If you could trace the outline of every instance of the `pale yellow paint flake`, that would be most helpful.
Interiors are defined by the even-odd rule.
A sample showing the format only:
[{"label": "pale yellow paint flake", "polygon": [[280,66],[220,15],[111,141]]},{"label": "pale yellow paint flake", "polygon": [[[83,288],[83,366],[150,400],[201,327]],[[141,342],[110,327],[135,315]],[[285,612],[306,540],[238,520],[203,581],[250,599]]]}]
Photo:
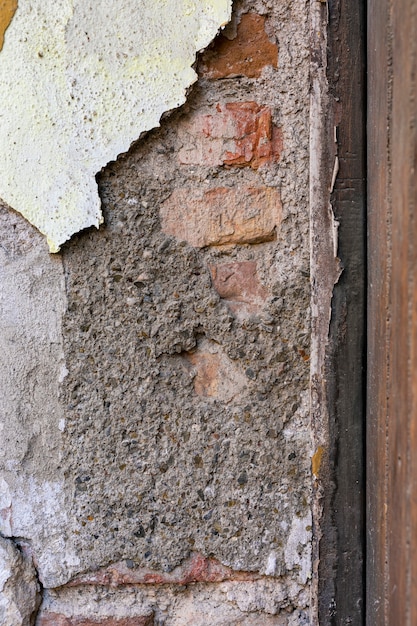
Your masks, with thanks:
[{"label": "pale yellow paint flake", "polygon": [[114,2],[98,2],[94,0],[34,0],[19,3],[19,10],[14,14],[17,2],[0,0],[0,42],[6,28],[7,33],[0,56],[0,92],[3,98],[0,113],[0,152],[3,158],[0,173],[0,197],[46,235],[51,252],[55,252],[75,233],[94,224],[97,228],[103,219],[94,174],[122,153],[144,132],[158,126],[162,113],[184,104],[186,90],[197,78],[192,66],[196,52],[207,46],[219,30],[230,18],[231,0],[118,0]]}]

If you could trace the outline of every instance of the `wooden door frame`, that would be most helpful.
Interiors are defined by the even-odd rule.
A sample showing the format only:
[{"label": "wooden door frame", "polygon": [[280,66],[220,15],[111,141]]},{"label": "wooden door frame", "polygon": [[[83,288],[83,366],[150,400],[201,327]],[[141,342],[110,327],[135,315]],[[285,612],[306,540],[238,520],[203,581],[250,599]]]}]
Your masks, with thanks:
[{"label": "wooden door frame", "polygon": [[368,0],[368,167],[369,245],[367,427],[368,514],[367,521],[367,625],[372,626],[414,626],[417,622],[417,461],[414,453],[417,449],[417,75],[417,0]]},{"label": "wooden door frame", "polygon": [[343,270],[333,292],[327,377],[331,436],[334,446],[334,472],[335,488],[332,509],[336,531],[335,594],[335,611],[332,624],[362,624],[364,620],[365,540],[365,392],[366,346],[366,102],[366,13],[364,0],[329,0],[329,34],[328,81],[335,108],[334,119],[336,134],[339,169],[331,198],[335,218],[339,222],[338,235],[338,255],[341,260]]},{"label": "wooden door frame", "polygon": [[320,626],[352,625],[361,626],[365,619],[365,386],[366,338],[366,0],[328,0],[323,9],[327,15],[327,68],[328,102],[325,114],[328,143],[323,147],[327,154],[327,170],[336,174],[322,184],[327,185],[327,196],[338,224],[338,250],[342,271],[333,289],[331,307],[331,315],[325,361],[325,397],[329,447],[327,474],[323,479],[323,514],[319,525],[322,535],[318,552],[318,592],[319,596],[318,619]]},{"label": "wooden door frame", "polygon": [[[339,223],[338,243],[343,272],[333,290],[330,330],[326,356],[326,396],[330,450],[327,478],[324,482],[322,532],[319,552],[319,625],[415,626],[417,619],[417,38],[417,0],[327,0],[328,36],[327,79],[330,95],[327,113],[328,163],[331,167],[336,147],[340,167],[330,199],[335,217]],[[366,257],[366,220],[368,224],[368,253]],[[365,505],[365,468],[367,488]],[[366,573],[364,556],[366,546]]]}]

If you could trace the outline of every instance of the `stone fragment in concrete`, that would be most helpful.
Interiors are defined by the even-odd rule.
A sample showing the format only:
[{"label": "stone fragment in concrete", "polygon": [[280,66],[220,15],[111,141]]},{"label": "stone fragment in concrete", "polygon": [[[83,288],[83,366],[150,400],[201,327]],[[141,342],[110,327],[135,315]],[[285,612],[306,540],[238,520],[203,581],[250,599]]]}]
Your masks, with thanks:
[{"label": "stone fragment in concrete", "polygon": [[272,117],[270,107],[261,106],[255,102],[229,102],[225,104],[219,103],[208,112],[200,111],[195,113],[179,127],[179,137],[183,145],[178,154],[180,163],[185,164],[213,166],[224,165],[241,167],[248,166],[255,170],[267,163],[278,161],[282,150],[282,131],[272,123]]},{"label": "stone fragment in concrete", "polygon": [[208,190],[184,188],[174,190],[168,199],[161,205],[160,214],[162,229],[166,233],[199,248],[229,244],[257,243],[274,240],[281,221],[281,204],[278,189],[271,187],[253,187],[243,186],[239,188],[218,187]]},{"label": "stone fragment in concrete", "polygon": [[229,40],[225,35],[221,34],[210,49],[205,52],[200,67],[201,74],[205,77],[211,79],[216,79],[242,75],[252,78],[260,77],[263,68],[269,65],[276,68],[278,63],[278,48],[276,44],[270,41],[265,31],[265,17],[254,13],[245,13],[242,17],[237,29],[237,36]]},{"label": "stone fragment in concrete", "polygon": [[195,370],[194,387],[196,394],[203,397],[220,399],[224,402],[231,402],[234,398],[245,390],[248,381],[244,374],[231,359],[228,358],[215,343],[204,340],[199,345],[197,351],[186,354],[186,359],[194,366]]},{"label": "stone fragment in concrete", "polygon": [[[169,0],[159,5],[150,0],[120,0],[116,3],[98,3],[94,0],[35,0],[29,3],[21,2],[9,27],[0,58],[0,89],[3,104],[0,128],[0,152],[7,155],[0,172],[0,197],[10,206],[21,213],[47,237],[51,252],[56,252],[74,233],[93,225],[98,227],[102,220],[95,175],[108,162],[127,150],[140,134],[157,126],[163,113],[177,107],[185,101],[187,88],[198,78],[192,67],[196,52],[207,46],[218,31],[230,18],[231,0],[209,0],[193,3],[186,0]],[[12,17],[7,2],[4,19],[6,26]]]},{"label": "stone fragment in concrete", "polygon": [[297,516],[293,519],[288,539],[285,550],[285,560],[288,570],[293,570],[297,580],[304,585],[311,575],[311,546],[308,539],[311,532],[312,522],[311,511],[304,516]]},{"label": "stone fragment in concrete", "polygon": [[12,541],[0,537],[0,624],[7,626],[33,626],[37,609],[40,603],[40,590],[35,570],[31,560],[22,553]]},{"label": "stone fragment in concrete", "polygon": [[220,297],[226,301],[230,309],[235,313],[242,316],[252,313],[258,312],[262,307],[268,294],[267,290],[260,281],[257,269],[257,261],[239,261],[241,262],[223,263],[209,266],[214,286]]},{"label": "stone fragment in concrete", "polygon": [[4,479],[0,476],[0,528],[2,533],[6,536],[12,536],[12,500],[10,490],[8,485]]}]

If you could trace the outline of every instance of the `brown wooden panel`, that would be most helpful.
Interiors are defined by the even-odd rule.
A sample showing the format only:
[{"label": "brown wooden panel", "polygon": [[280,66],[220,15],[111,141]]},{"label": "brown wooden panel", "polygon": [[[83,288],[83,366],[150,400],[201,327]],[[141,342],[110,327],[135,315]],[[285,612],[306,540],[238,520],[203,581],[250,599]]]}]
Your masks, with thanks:
[{"label": "brown wooden panel", "polygon": [[[411,270],[410,274],[409,287],[411,291],[410,332],[410,342],[409,369],[411,374],[410,403],[410,413],[412,417],[410,429],[410,462],[411,490],[410,543],[410,593],[412,601],[410,609],[410,624],[417,624],[417,498],[417,374],[417,217],[416,213],[417,201],[417,146],[416,127],[417,79],[416,66],[414,63],[414,82],[412,89],[414,106],[413,125],[413,143],[411,156],[412,162],[410,193],[413,199],[414,209],[410,215],[410,257],[409,261]],[[417,25],[414,20],[413,27],[415,34]]]},{"label": "brown wooden panel", "polygon": [[389,46],[389,9],[387,0],[368,0],[368,218],[368,272],[369,276],[368,295],[367,441],[367,586],[366,601],[368,626],[381,626],[387,623],[385,614],[386,548],[386,490],[387,486],[386,457],[387,393],[389,348],[388,343],[388,285],[390,274],[390,252],[388,238],[390,223],[389,180],[389,109],[390,105],[389,74],[390,51]]},{"label": "brown wooden panel", "polygon": [[412,42],[410,38],[411,17],[411,2],[402,0],[393,15],[393,86],[391,150],[392,172],[391,190],[392,198],[392,272],[390,284],[390,303],[389,307],[391,318],[389,419],[388,424],[388,457],[389,461],[387,522],[388,526],[388,575],[389,623],[411,624],[407,618],[409,554],[407,545],[409,517],[409,454],[408,450],[410,422],[409,407],[409,374],[408,367],[409,329],[408,310],[409,304],[408,281],[409,265],[408,258],[409,236],[409,222],[410,136],[410,87]]},{"label": "brown wooden panel", "polygon": [[416,178],[417,144],[416,123],[417,101],[416,77],[417,31],[417,2],[413,0],[395,0],[390,8],[384,0],[369,0],[369,49],[368,53],[369,73],[368,109],[369,155],[369,287],[368,468],[368,600],[367,621],[369,625],[414,626],[417,622],[417,421],[417,275]]}]

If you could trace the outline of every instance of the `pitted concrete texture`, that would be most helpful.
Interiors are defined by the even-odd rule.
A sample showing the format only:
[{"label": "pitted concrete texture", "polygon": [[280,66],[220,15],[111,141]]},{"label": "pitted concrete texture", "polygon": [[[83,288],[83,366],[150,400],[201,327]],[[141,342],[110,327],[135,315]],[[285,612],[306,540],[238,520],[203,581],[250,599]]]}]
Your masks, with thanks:
[{"label": "pitted concrete texture", "polygon": [[[163,186],[155,192],[154,169],[145,180],[145,161],[141,162],[140,198],[134,196],[120,175],[101,181],[103,195],[115,208],[106,215],[108,227],[101,235],[81,238],[64,252],[68,291],[68,309],[63,323],[67,367],[66,390],[66,471],[73,481],[74,497],[70,518],[77,519],[72,529],[74,550],[89,568],[121,557],[167,570],[179,564],[192,548],[213,555],[236,569],[265,569],[272,552],[277,554],[273,573],[282,574],[286,571],[285,548],[295,514],[305,525],[294,550],[306,564],[290,563],[307,582],[311,525],[308,504],[310,461],[308,451],[308,403],[302,403],[303,389],[299,382],[308,377],[308,367],[298,350],[308,350],[307,301],[299,311],[295,288],[285,288],[285,306],[272,273],[263,271],[261,277],[271,285],[271,294],[261,314],[239,323],[214,290],[203,254],[161,233],[155,208]],[[209,382],[218,374],[207,367],[199,378],[198,361],[202,353],[215,358],[214,369],[224,367],[230,381]],[[247,246],[242,254],[272,260],[275,245],[253,251]],[[201,378],[211,391],[199,393]],[[308,280],[300,275],[308,296]]]},{"label": "pitted concrete texture", "polygon": [[[134,572],[147,569],[163,575],[182,567],[193,554],[209,557],[232,570],[266,577],[236,588],[232,579],[221,583],[228,610],[218,624],[307,624],[311,567],[311,446],[309,390],[310,313],[308,179],[309,18],[304,1],[237,0],[232,23],[224,34],[232,43],[243,15],[256,14],[267,38],[279,51],[277,67],[268,61],[254,78],[243,73],[215,81],[200,65],[200,78],[182,109],[172,114],[115,163],[109,164],[97,179],[106,225],[75,236],[55,259],[47,255],[42,238],[12,212],[3,210],[5,302],[13,302],[22,315],[8,321],[1,339],[9,352],[7,372],[19,363],[3,400],[8,442],[1,475],[7,486],[2,506],[3,533],[29,539],[42,584],[49,589],[113,564],[125,563]],[[201,238],[204,223],[193,220],[200,239],[192,239],[188,229],[166,229],[167,211],[187,218],[187,206],[221,191],[227,197],[228,239]],[[193,145],[206,145],[195,122],[195,111],[209,111],[213,124],[227,125],[233,160],[225,157],[230,147],[222,143],[216,163],[178,158],[191,131],[196,134]],[[196,625],[206,610],[215,615],[215,591],[203,586],[189,608]],[[245,110],[244,134],[240,126],[222,113]],[[210,219],[223,229],[220,201]],[[71,616],[70,612],[51,604],[44,611]],[[279,150],[272,146],[273,128],[280,129]],[[260,584],[273,591],[273,611]],[[261,111],[269,130],[263,134],[258,117]]]},{"label": "pitted concrete texture", "polygon": [[[0,151],[7,155],[0,172],[0,197],[46,235],[51,251],[55,252],[73,233],[93,225],[98,227],[102,219],[94,174],[128,148],[142,133],[158,126],[162,114],[184,103],[187,89],[198,78],[191,66],[195,63],[195,53],[209,44],[218,31],[230,18],[231,0],[207,0],[196,2],[188,0],[170,0],[157,4],[152,0],[120,0],[103,4],[92,0],[34,0],[18,3],[0,1],[0,89],[3,105],[2,120],[0,126]],[[3,35],[7,27],[7,35],[3,46]]]},{"label": "pitted concrete texture", "polygon": [[[122,159],[106,168],[98,180],[107,227],[73,239],[63,251],[68,303],[63,327],[66,362],[69,373],[64,382],[66,422],[63,466],[74,493],[69,512],[71,552],[78,554],[82,571],[129,558],[136,565],[170,572],[194,550],[214,557],[234,569],[284,575],[308,586],[311,564],[309,381],[309,261],[307,193],[308,155],[308,16],[302,2],[270,8],[265,27],[280,39],[280,68],[265,67],[261,78],[255,80],[243,76],[225,81],[206,81],[203,75],[184,109],[167,120]],[[274,157],[260,168],[185,164],[176,159],[183,141],[182,126],[189,128],[189,112],[237,101],[254,102],[271,111],[274,124],[283,128],[283,151],[278,162]],[[233,190],[236,211],[248,187],[272,190],[281,218],[275,234],[262,243],[209,241],[201,248],[193,247],[180,235],[163,233],[159,212],[166,216],[166,199],[183,189],[181,211],[194,194],[220,188]],[[213,265],[254,262],[263,298],[254,313],[238,317],[214,287],[210,271]],[[237,16],[254,9],[266,13],[264,3],[237,3]]]},{"label": "pitted concrete texture", "polygon": [[0,537],[0,623],[5,626],[34,626],[37,610],[41,600],[40,595],[40,587],[38,583],[35,570],[29,558],[25,557],[19,548],[11,541]]}]

